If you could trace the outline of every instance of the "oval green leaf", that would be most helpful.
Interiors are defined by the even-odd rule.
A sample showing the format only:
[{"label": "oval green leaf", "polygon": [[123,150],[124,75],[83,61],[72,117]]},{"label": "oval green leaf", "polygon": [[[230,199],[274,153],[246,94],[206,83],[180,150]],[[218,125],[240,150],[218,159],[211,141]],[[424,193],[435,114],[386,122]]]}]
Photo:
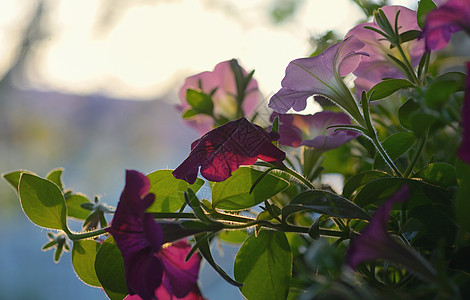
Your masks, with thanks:
[{"label": "oval green leaf", "polygon": [[[415,135],[411,132],[399,132],[390,136],[384,140],[382,144],[384,148],[392,160],[396,159],[409,150],[414,144],[416,139]],[[386,166],[385,162],[380,154],[377,151],[376,157],[374,163],[374,169],[378,169],[383,168]]]},{"label": "oval green leaf", "polygon": [[430,163],[412,177],[416,178],[420,178],[429,183],[438,185],[442,187],[448,187],[457,185],[457,180],[455,167],[447,163],[443,162]]},{"label": "oval green leaf", "polygon": [[288,187],[289,185],[288,181],[281,178],[270,173],[265,176],[255,187],[251,193],[250,192],[251,187],[264,172],[247,167],[242,167],[237,170],[225,181],[213,183],[212,188],[212,207],[227,210],[240,210],[252,207],[275,195]]},{"label": "oval green leaf", "polygon": [[390,175],[384,172],[380,171],[373,170],[369,170],[354,175],[348,179],[343,188],[343,196],[346,198],[350,198],[354,192],[355,191],[359,188],[371,181],[380,178],[386,177],[390,177]]},{"label": "oval green leaf", "polygon": [[291,214],[303,210],[309,210],[335,217],[350,219],[362,219],[367,220],[371,218],[365,211],[352,202],[345,198],[336,194],[325,191],[317,190],[304,191],[298,195],[286,206],[282,210],[282,216],[284,220]]},{"label": "oval green leaf", "polygon": [[28,173],[23,173],[20,178],[19,185],[19,190],[20,202],[23,210],[30,220],[35,224],[42,227],[61,230],[68,230],[66,222],[67,210],[64,197],[59,187],[54,183],[50,181]]},{"label": "oval green leaf", "polygon": [[96,255],[95,266],[95,271],[98,279],[106,293],[111,300],[121,300],[125,298],[128,293],[125,276],[124,263],[120,250],[116,245],[114,240],[111,235],[101,245]]},{"label": "oval green leaf", "polygon": [[421,180],[417,180],[408,178],[401,178],[391,177],[389,178],[381,178],[370,182],[364,186],[354,199],[354,203],[361,207],[364,207],[370,204],[381,205],[383,201],[396,192],[401,186],[405,184],[409,187],[410,195],[408,199],[405,203],[406,207],[409,209],[422,205],[434,203],[441,203],[450,204],[451,193],[445,189],[425,182]]},{"label": "oval green leaf", "polygon": [[52,169],[46,176],[46,179],[51,181],[54,183],[62,190],[64,189],[61,177],[64,169],[62,168]]},{"label": "oval green leaf", "polygon": [[254,235],[250,236],[242,245],[235,259],[234,274],[236,280],[244,283],[240,289],[242,293],[247,299],[268,300],[282,300],[286,299],[289,291],[290,279],[292,268],[292,255],[289,243],[284,233],[267,230],[261,230],[257,237]]},{"label": "oval green leaf", "polygon": [[95,269],[95,260],[100,244],[93,240],[80,240],[74,242],[72,253],[72,263],[75,271],[79,278],[85,283],[89,285],[97,287],[101,287],[101,285],[96,274]]},{"label": "oval green leaf", "polygon": [[155,201],[147,210],[147,212],[177,212],[185,201],[184,197],[184,193],[189,187],[196,193],[201,188],[204,183],[202,179],[198,178],[194,184],[190,184],[183,180],[177,179],[172,174],[173,170],[159,170],[147,175],[150,180],[150,186],[149,193],[153,193],[155,196]]},{"label": "oval green leaf", "polygon": [[8,173],[2,174],[2,177],[14,188],[17,193],[18,191],[19,181],[22,173],[28,173],[32,174],[31,172],[24,170],[16,170],[18,171],[13,171]]},{"label": "oval green leaf", "polygon": [[413,99],[410,99],[401,105],[398,111],[398,117],[399,121],[403,128],[410,130],[412,130],[413,129],[412,124],[412,115],[416,112],[421,108],[421,105],[418,103]]},{"label": "oval green leaf", "polygon": [[401,89],[413,86],[412,83],[405,79],[389,79],[381,82],[377,84],[373,87],[367,92],[367,97],[370,97],[370,101],[379,100],[389,96]]},{"label": "oval green leaf", "polygon": [[91,212],[88,210],[81,207],[81,204],[86,203],[91,203],[88,198],[84,195],[80,194],[72,194],[65,197],[66,199],[66,203],[68,211],[68,216],[82,220],[85,220]]}]

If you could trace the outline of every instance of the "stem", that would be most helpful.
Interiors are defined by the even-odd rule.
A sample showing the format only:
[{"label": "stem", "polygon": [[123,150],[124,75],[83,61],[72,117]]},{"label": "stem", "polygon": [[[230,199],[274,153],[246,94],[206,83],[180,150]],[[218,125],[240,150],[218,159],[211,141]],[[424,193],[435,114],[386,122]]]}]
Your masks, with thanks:
[{"label": "stem", "polygon": [[370,137],[374,145],[381,155],[387,164],[391,169],[395,176],[402,177],[404,177],[396,166],[393,161],[388,155],[382,145],[379,141],[376,135],[372,136],[374,137]]},{"label": "stem", "polygon": [[402,57],[404,62],[407,67],[409,72],[412,76],[413,83],[419,85],[420,85],[420,82],[416,75],[414,70],[408,59],[405,54],[402,48],[400,43],[396,43],[398,44],[396,46]]},{"label": "stem", "polygon": [[403,176],[405,177],[409,177],[410,176],[415,165],[420,155],[421,154],[427,139],[427,131],[424,136],[419,141],[419,143],[418,148],[411,161]]},{"label": "stem", "polygon": [[67,236],[73,241],[91,238],[97,236],[101,235],[106,233],[107,228],[102,228],[104,229],[100,229],[93,231],[82,233],[73,233],[69,230],[66,231]]},{"label": "stem", "polygon": [[382,145],[378,139],[375,129],[372,124],[370,117],[369,102],[367,98],[363,96],[361,99],[361,103],[362,103],[365,122],[368,133],[367,135],[373,143],[375,147],[379,152],[384,160],[391,169],[395,176],[403,177],[401,173],[395,165],[392,159],[388,155]]},{"label": "stem", "polygon": [[310,189],[314,190],[316,189],[311,182],[300,174],[289,168],[283,164],[282,163],[280,170],[281,170],[287,173],[297,179]]},{"label": "stem", "polygon": [[[249,227],[258,225],[280,231],[284,232],[288,232],[303,233],[308,234],[310,227],[297,226],[284,223],[278,224],[269,222],[268,220],[258,220],[251,218],[222,213],[220,212],[214,211],[209,214],[219,220],[237,223],[237,224],[222,223],[224,229],[241,229]],[[344,232],[327,229],[319,229],[319,234],[323,236],[334,237],[344,237]],[[175,213],[154,213],[153,216],[160,218],[164,218],[165,214],[169,218],[176,218],[181,214]],[[179,216],[179,218],[189,218],[196,219],[195,215],[191,213],[183,213],[184,217]]]}]

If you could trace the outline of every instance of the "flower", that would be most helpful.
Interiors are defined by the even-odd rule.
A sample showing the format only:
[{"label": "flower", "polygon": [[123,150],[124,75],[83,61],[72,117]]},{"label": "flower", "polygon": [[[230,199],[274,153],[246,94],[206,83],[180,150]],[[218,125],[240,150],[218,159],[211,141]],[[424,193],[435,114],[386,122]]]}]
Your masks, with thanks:
[{"label": "flower", "polygon": [[449,41],[452,34],[463,29],[470,34],[470,1],[466,0],[449,0],[448,2],[438,6],[438,8],[430,12],[426,16],[422,37],[425,37],[426,48],[429,50],[439,50],[445,48]]},{"label": "flower", "polygon": [[335,131],[335,127],[327,129],[328,126],[335,125],[350,125],[350,119],[346,113],[327,111],[322,111],[311,115],[289,114],[283,114],[273,113],[271,116],[272,121],[277,115],[279,118],[279,133],[280,135],[279,144],[295,147],[298,147],[302,145],[312,147],[318,150],[325,151],[337,148],[360,135],[358,132],[346,130],[339,130]]},{"label": "flower", "polygon": [[[188,77],[185,81],[179,92],[179,97],[182,104],[177,108],[184,112],[191,108],[186,99],[188,89],[195,90],[208,95],[212,95],[214,117],[224,119],[229,121],[237,119],[242,116],[238,115],[237,86],[232,64],[239,67],[243,75],[247,77],[247,73],[243,68],[239,66],[237,61],[233,59],[234,60],[221,62],[217,64],[212,72],[207,71]],[[261,98],[259,93],[257,81],[251,78],[244,91],[245,95],[241,106],[243,115],[248,116],[253,114],[257,105]],[[200,113],[185,119],[186,123],[196,128],[202,135],[214,128],[214,118],[207,114]]]},{"label": "flower", "polygon": [[[467,75],[466,83],[466,88],[464,101],[462,109],[462,123],[463,135],[461,144],[458,150],[458,156],[464,161],[470,165],[470,76]],[[467,73],[470,74],[470,62],[467,62]]]},{"label": "flower", "polygon": [[197,177],[199,167],[201,167],[201,175],[211,181],[222,181],[230,177],[232,172],[238,169],[239,165],[250,165],[255,163],[258,158],[267,162],[274,162],[280,164],[285,158],[285,153],[271,143],[273,141],[279,139],[279,135],[274,132],[267,133],[264,129],[257,125],[251,123],[243,117],[237,120],[229,122],[209,132],[199,139],[193,142],[191,146],[191,151],[188,157],[174,170],[173,174],[175,178],[182,179],[191,184],[194,183]]},{"label": "flower", "polygon": [[152,214],[144,212],[154,201],[154,195],[148,193],[150,186],[149,179],[144,175],[136,171],[127,170],[126,175],[126,184],[119,201],[111,226],[108,230],[112,235],[123,256],[124,262],[126,281],[130,295],[136,294],[145,300],[150,299],[156,299],[156,291],[161,285],[171,295],[181,298],[197,290],[197,281],[200,259],[199,255],[193,255],[188,262],[184,264],[184,257],[191,249],[185,241],[178,242],[171,246],[162,248],[165,238],[161,226],[153,218]]},{"label": "flower", "polygon": [[[400,57],[397,47],[390,48],[390,42],[384,39],[384,37],[376,32],[364,27],[380,28],[375,19],[374,22],[364,23],[357,25],[346,34],[346,37],[355,36],[366,44],[361,50],[369,54],[367,57],[363,57],[358,66],[352,73],[358,77],[355,81],[356,95],[360,95],[363,91],[367,91],[385,78],[405,78],[397,64],[387,55],[389,54],[395,57]],[[398,19],[399,34],[413,30],[420,30],[417,21],[417,12],[402,6],[385,6],[381,8],[390,24],[394,26],[397,12],[400,11]],[[400,44],[408,60],[410,60],[413,67],[417,66],[421,57],[424,52],[424,41],[414,40]]]},{"label": "flower", "polygon": [[388,223],[391,211],[394,204],[404,202],[409,196],[410,192],[408,186],[404,185],[398,191],[385,201],[383,205],[379,207],[364,230],[357,237],[352,239],[348,250],[346,254],[346,258],[349,266],[354,269],[361,263],[378,259],[388,260],[395,263],[401,264],[426,279],[431,279],[435,278],[434,271],[419,255],[394,239],[387,233]]},{"label": "flower", "polygon": [[362,124],[363,118],[354,99],[341,78],[354,71],[359,64],[362,56],[367,55],[366,53],[357,51],[364,47],[364,43],[354,36],[351,36],[340,42],[327,48],[324,52],[317,56],[297,59],[290,62],[286,69],[285,76],[281,83],[282,88],[270,99],[269,107],[279,113],[285,113],[292,107],[296,112],[305,109],[307,98],[313,95],[321,95],[327,97],[345,110],[358,122]]}]

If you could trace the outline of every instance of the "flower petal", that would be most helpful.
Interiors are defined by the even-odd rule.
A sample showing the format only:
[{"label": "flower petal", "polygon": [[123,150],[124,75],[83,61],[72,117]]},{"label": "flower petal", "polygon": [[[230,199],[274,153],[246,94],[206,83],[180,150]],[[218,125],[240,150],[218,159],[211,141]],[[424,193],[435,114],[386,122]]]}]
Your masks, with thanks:
[{"label": "flower petal", "polygon": [[175,243],[170,246],[163,249],[162,250],[159,255],[165,268],[164,284],[165,288],[169,293],[174,295],[179,298],[181,298],[187,295],[197,287],[197,281],[201,258],[198,254],[194,254],[186,263],[185,259],[192,247],[185,241],[181,241],[176,243]]},{"label": "flower petal", "polygon": [[439,50],[446,47],[450,39],[451,35],[463,29],[470,33],[470,4],[468,0],[450,0],[446,3],[440,6],[436,9],[430,12],[426,16],[425,25],[423,31],[422,37],[424,37],[426,42],[426,48],[430,50]]},{"label": "flower petal", "polygon": [[381,258],[384,259],[391,259],[396,262],[396,255],[404,252],[400,250],[402,246],[392,239],[387,232],[387,227],[392,207],[396,203],[405,201],[409,196],[409,188],[404,186],[394,194],[380,207],[376,211],[366,228],[360,233],[362,234],[351,241],[347,254],[348,263],[351,268],[355,268],[361,262],[373,260]]},{"label": "flower petal", "polygon": [[209,132],[191,146],[191,152],[184,162],[174,170],[173,174],[176,178],[185,180],[191,184],[196,180],[199,167],[201,167],[201,172],[202,176],[211,181],[222,181],[228,178],[241,165],[251,165],[259,158],[269,162],[274,162],[281,163],[285,158],[285,153],[273,145],[272,142],[276,137],[267,133],[264,129],[257,125],[251,123],[243,117],[235,121],[229,122]]}]

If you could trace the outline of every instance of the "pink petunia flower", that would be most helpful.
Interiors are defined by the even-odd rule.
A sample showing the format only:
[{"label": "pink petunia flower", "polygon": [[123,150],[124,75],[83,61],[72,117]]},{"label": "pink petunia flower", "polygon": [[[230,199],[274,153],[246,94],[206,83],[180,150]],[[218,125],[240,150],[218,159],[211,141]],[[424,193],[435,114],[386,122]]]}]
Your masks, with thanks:
[{"label": "pink petunia flower", "polygon": [[229,178],[234,171],[238,169],[240,165],[251,165],[255,163],[258,158],[267,162],[274,162],[280,164],[285,158],[286,154],[271,143],[279,138],[279,134],[272,132],[268,133],[260,126],[251,123],[243,117],[235,121],[232,121],[214,129],[192,143],[190,155],[172,172],[175,178],[182,179],[191,184],[194,183],[197,177],[199,167],[202,176],[211,181],[219,182]]},{"label": "pink petunia flower", "polygon": [[162,246],[169,237],[165,237],[161,227],[153,218],[152,214],[144,212],[154,201],[154,195],[148,193],[150,186],[149,179],[144,175],[136,171],[127,170],[126,175],[126,184],[119,201],[111,226],[108,231],[113,237],[123,257],[127,287],[130,295],[137,295],[144,300],[157,298],[156,294],[159,289],[164,289],[168,294],[178,298],[182,298],[192,293],[198,293],[197,281],[200,262],[200,258],[197,254],[193,255],[189,261],[185,263],[184,258],[191,248],[184,240],[166,247]]},{"label": "pink petunia flower", "polygon": [[453,34],[461,30],[465,30],[470,34],[470,0],[449,0],[448,2],[441,5],[438,2],[438,8],[430,12],[426,15],[425,24],[422,35],[425,39],[426,47],[429,50],[439,50],[446,47],[452,35]]},{"label": "pink petunia flower", "polygon": [[[397,65],[388,55],[389,54],[402,60],[397,48],[390,48],[390,42],[385,40],[383,36],[371,30],[363,27],[381,28],[374,19],[374,22],[364,23],[357,25],[346,34],[347,37],[354,36],[360,39],[365,45],[362,50],[370,55],[366,57],[363,57],[358,66],[352,73],[358,77],[355,81],[356,95],[360,95],[363,91],[367,91],[385,78],[406,78]],[[381,8],[391,25],[394,26],[397,12],[400,11],[398,22],[398,30],[400,34],[411,30],[420,30],[417,21],[417,12],[402,6],[385,6]],[[424,52],[424,41],[418,40],[413,40],[401,44],[401,45],[409,61],[410,60],[413,67],[417,66]]]},{"label": "pink petunia flower", "polygon": [[321,151],[325,151],[337,148],[360,135],[357,131],[341,130],[336,131],[332,128],[327,129],[328,126],[337,125],[351,125],[349,116],[345,113],[328,111],[322,111],[311,115],[289,114],[282,114],[274,113],[270,116],[272,121],[277,115],[279,118],[279,133],[280,135],[279,144],[295,147],[303,146],[309,146]]},{"label": "pink petunia flower", "polygon": [[[458,150],[458,156],[464,161],[470,165],[470,76],[468,75],[467,74],[465,95],[462,111],[462,126],[463,132],[462,141],[460,146]],[[470,62],[467,62],[467,73],[470,74]]]},{"label": "pink petunia flower", "polygon": [[[179,97],[182,103],[177,108],[183,112],[190,108],[186,98],[186,94],[188,89],[199,91],[209,95],[215,91],[212,96],[213,106],[213,113],[216,118],[222,118],[229,121],[237,119],[242,116],[237,115],[238,104],[237,99],[237,86],[231,63],[237,62],[234,60],[221,62],[216,65],[213,71],[207,71],[188,77],[185,81],[179,92]],[[241,108],[244,116],[251,116],[254,112],[261,98],[256,79],[251,78],[244,91],[245,95]],[[195,128],[202,134],[204,134],[215,127],[214,121],[213,117],[206,114],[199,114],[185,119],[186,123]],[[245,77],[248,73],[241,67],[240,68]]]},{"label": "pink petunia flower", "polygon": [[306,108],[306,104],[307,98],[313,95],[321,95],[328,98],[348,112],[357,122],[362,123],[363,118],[356,103],[349,90],[344,83],[342,78],[355,70],[361,61],[361,57],[368,54],[359,51],[364,47],[364,43],[357,38],[352,36],[328,48],[322,54],[312,57],[302,58],[291,61],[287,67],[285,75],[281,83],[282,88],[270,99],[269,107],[279,113],[286,113],[291,107],[296,111],[300,111]]}]

